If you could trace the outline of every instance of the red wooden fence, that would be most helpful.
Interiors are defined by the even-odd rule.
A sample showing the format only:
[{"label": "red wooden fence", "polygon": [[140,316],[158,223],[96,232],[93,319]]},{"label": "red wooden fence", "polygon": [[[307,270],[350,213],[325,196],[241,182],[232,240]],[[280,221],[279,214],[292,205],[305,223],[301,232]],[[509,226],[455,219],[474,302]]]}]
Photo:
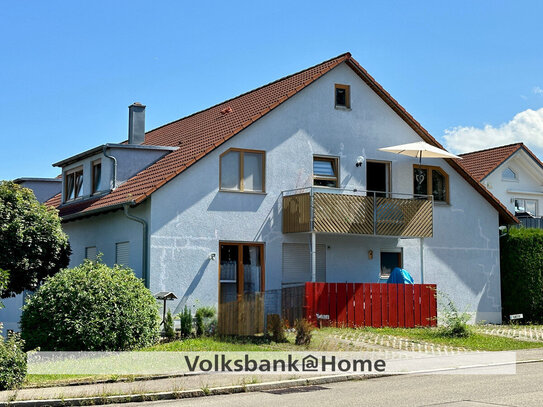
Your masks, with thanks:
[{"label": "red wooden fence", "polygon": [[308,282],[305,286],[304,314],[306,319],[316,325],[320,321],[322,326],[347,327],[397,327],[436,326],[437,309],[436,284],[414,284],[344,283],[314,283]]}]

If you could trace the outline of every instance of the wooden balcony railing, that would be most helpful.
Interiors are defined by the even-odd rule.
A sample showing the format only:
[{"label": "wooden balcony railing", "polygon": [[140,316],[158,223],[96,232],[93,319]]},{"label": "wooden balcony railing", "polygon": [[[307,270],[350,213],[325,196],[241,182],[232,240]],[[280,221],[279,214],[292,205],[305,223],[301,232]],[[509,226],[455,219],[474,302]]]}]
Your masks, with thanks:
[{"label": "wooden balcony railing", "polygon": [[431,196],[420,196],[390,193],[388,197],[379,196],[379,193],[368,191],[331,190],[327,191],[321,188],[307,188],[302,190],[288,191],[283,192],[283,233],[313,232],[402,237],[431,237],[433,233],[433,200]]}]

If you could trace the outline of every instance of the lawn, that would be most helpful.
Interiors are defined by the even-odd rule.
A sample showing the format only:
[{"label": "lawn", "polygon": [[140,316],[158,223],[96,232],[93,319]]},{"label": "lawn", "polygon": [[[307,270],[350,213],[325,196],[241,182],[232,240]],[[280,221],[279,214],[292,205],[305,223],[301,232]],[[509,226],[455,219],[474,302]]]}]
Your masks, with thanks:
[{"label": "lawn", "polygon": [[[413,349],[424,345],[429,346],[433,345],[434,349],[461,348],[468,350],[489,351],[495,351],[516,350],[543,347],[543,342],[530,342],[501,336],[485,334],[475,331],[469,338],[450,338],[440,336],[437,329],[425,328],[406,329],[402,328],[364,328],[360,329],[344,328],[323,328],[314,331],[311,343],[307,349],[316,351],[359,351],[369,349],[376,346],[383,346],[402,350]],[[142,349],[142,351],[183,352],[192,351],[239,351],[243,352],[264,351],[294,351],[306,349],[294,345],[294,333],[290,332],[287,335],[288,343],[275,343],[264,337],[203,337],[165,343]],[[28,375],[25,387],[60,385],[68,383],[110,380],[133,380],[134,376],[103,375],[97,376],[51,375]],[[401,343],[403,347],[397,347]]]}]

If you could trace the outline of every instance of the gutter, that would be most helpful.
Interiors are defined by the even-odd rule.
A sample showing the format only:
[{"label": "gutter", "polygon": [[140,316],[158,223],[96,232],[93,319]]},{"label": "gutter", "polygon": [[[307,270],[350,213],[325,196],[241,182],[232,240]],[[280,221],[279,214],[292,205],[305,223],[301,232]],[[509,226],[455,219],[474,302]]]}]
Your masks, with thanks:
[{"label": "gutter", "polygon": [[136,204],[132,200],[131,202],[123,204],[124,214],[127,218],[133,221],[137,222],[141,224],[143,229],[142,232],[143,233],[142,240],[142,274],[145,287],[150,288],[150,280],[148,264],[148,225],[146,220],[135,216],[130,214],[128,211],[129,206]]},{"label": "gutter", "polygon": [[113,190],[116,188],[117,180],[116,182],[117,176],[117,159],[113,156],[108,154],[107,151],[108,146],[107,144],[103,146],[103,155],[108,158],[112,160],[113,164],[112,179],[112,185],[111,190]]}]

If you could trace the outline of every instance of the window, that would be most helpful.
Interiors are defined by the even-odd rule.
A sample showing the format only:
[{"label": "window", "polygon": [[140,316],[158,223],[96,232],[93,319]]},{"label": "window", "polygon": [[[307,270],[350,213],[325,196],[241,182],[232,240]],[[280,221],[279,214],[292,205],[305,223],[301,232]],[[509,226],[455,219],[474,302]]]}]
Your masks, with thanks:
[{"label": "window", "polygon": [[91,246],[93,247],[86,247],[85,250],[85,259],[91,260],[92,261],[96,261],[97,259],[97,251],[96,246]]},{"label": "window", "polygon": [[97,161],[93,162],[92,167],[92,194],[96,193],[100,189],[101,175],[101,161]]},{"label": "window", "polygon": [[537,216],[537,200],[533,199],[527,199],[515,198],[515,212],[518,213],[528,213],[532,215],[533,216]]},{"label": "window", "polygon": [[83,191],[83,168],[79,168],[66,173],[64,181],[65,187],[65,201],[73,200],[81,196]]},{"label": "window", "polygon": [[220,155],[220,172],[219,177],[220,181],[220,190],[227,191],[254,192],[265,192],[265,152],[259,151],[236,149],[231,149]]},{"label": "window", "polygon": [[414,190],[414,194],[421,195],[433,195],[435,201],[440,202],[449,202],[449,186],[448,175],[439,167],[422,166],[416,165],[413,170]]},{"label": "window", "polygon": [[517,174],[510,168],[506,168],[502,173],[502,179],[508,181],[516,181],[517,179]]},{"label": "window", "polygon": [[115,264],[128,266],[129,264],[129,242],[118,242],[120,243],[116,243],[115,258]]},{"label": "window", "polygon": [[313,159],[313,185],[318,186],[335,187],[339,187],[338,164],[338,158],[332,157],[323,157],[315,156]]},{"label": "window", "polygon": [[380,257],[380,278],[384,279],[388,279],[392,271],[395,267],[403,268],[402,261],[402,253],[400,248],[395,250],[381,250]]},{"label": "window", "polygon": [[350,86],[348,85],[336,84],[335,87],[335,106],[338,107],[350,108]]}]

